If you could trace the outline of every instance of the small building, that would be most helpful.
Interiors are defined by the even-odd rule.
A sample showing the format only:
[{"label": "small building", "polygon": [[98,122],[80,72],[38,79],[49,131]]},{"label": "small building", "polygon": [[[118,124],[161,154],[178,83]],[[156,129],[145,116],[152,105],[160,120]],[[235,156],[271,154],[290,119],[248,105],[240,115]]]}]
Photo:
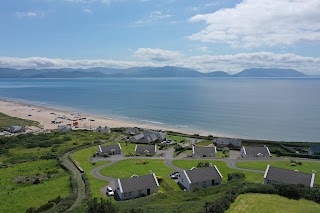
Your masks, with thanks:
[{"label": "small building", "polygon": [[216,147],[221,148],[228,147],[230,149],[238,149],[238,150],[240,149],[242,144],[242,140],[237,139],[223,138],[215,138],[217,139],[213,139],[213,142],[218,146]]},{"label": "small building", "polygon": [[135,143],[151,144],[155,144],[155,143],[164,141],[166,138],[164,134],[160,132],[143,132],[143,133],[136,135],[130,138],[130,142]]},{"label": "small building", "polygon": [[215,157],[217,152],[216,147],[214,146],[210,147],[206,147],[198,146],[193,145],[192,150],[193,157],[197,157],[201,158],[202,157]]},{"label": "small building", "polygon": [[151,174],[140,176],[133,175],[131,178],[119,179],[118,178],[115,182],[116,190],[116,196],[121,200],[125,200],[130,199],[147,196],[157,192],[159,187],[159,184],[155,174],[150,171]]},{"label": "small building", "polygon": [[135,135],[139,133],[139,130],[137,128],[133,128],[129,127],[131,128],[127,128],[124,133],[127,134],[131,135]]},{"label": "small building", "polygon": [[117,144],[113,144],[105,146],[100,146],[99,144],[98,149],[98,154],[101,156],[105,154],[112,155],[121,154],[122,149],[120,144],[118,142]]},{"label": "small building", "polygon": [[26,131],[25,127],[14,125],[10,127],[7,129],[8,132],[13,133],[21,133]]},{"label": "small building", "polygon": [[268,147],[266,146],[261,147],[257,147],[243,146],[240,151],[240,154],[242,158],[268,158],[273,156],[271,154]]},{"label": "small building", "polygon": [[264,184],[297,184],[295,185],[301,184],[311,188],[313,188],[315,181],[315,172],[313,169],[312,174],[310,174],[297,171],[280,168],[275,167],[268,165],[265,171],[264,178]]},{"label": "small building", "polygon": [[99,127],[95,129],[95,132],[100,132],[106,134],[106,135],[111,133],[111,129],[106,126],[104,127],[99,126]]},{"label": "small building", "polygon": [[71,125],[61,125],[57,127],[57,131],[60,133],[64,133],[72,131],[72,129]]},{"label": "small building", "polygon": [[157,146],[155,145],[136,145],[135,150],[136,154],[143,155],[155,155],[157,150]]},{"label": "small building", "polygon": [[308,153],[311,155],[320,155],[320,146],[310,146],[309,149]]},{"label": "small building", "polygon": [[222,177],[223,177],[218,169],[215,165],[210,164],[210,167],[193,168],[190,170],[184,170],[181,172],[179,172],[178,181],[179,185],[190,191],[197,189],[204,188],[211,186],[218,185],[222,183]]}]

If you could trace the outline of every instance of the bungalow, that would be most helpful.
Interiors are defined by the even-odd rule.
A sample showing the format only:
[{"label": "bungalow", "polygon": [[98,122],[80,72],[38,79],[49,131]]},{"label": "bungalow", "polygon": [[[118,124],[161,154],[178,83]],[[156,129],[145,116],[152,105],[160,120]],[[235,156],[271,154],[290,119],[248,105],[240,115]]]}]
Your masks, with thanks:
[{"label": "bungalow", "polygon": [[122,179],[118,179],[115,181],[116,193],[118,197],[120,200],[124,200],[141,197],[147,196],[157,192],[159,187],[159,183],[155,175],[151,170],[149,175],[138,176],[134,175],[130,178]]},{"label": "bungalow", "polygon": [[124,133],[127,134],[134,135],[139,133],[139,130],[137,128],[133,128],[129,127],[131,128],[127,128]]},{"label": "bungalow", "polygon": [[268,165],[265,171],[264,178],[264,184],[301,184],[311,188],[314,186],[315,178],[315,173],[314,169],[311,174],[304,173],[297,171],[279,168]]},{"label": "bungalow", "polygon": [[242,141],[238,139],[221,138],[215,138],[217,139],[213,139],[213,142],[218,146],[216,147],[221,148],[228,147],[230,149],[238,149],[238,151],[241,147]]},{"label": "bungalow", "polygon": [[157,146],[155,145],[136,145],[135,150],[136,154],[143,155],[149,155],[147,154],[155,155],[157,150]]},{"label": "bungalow", "polygon": [[268,147],[267,146],[259,147],[253,147],[243,146],[240,151],[241,157],[244,158],[268,158],[273,156],[271,154]]},{"label": "bungalow", "polygon": [[24,127],[15,125],[10,127],[7,129],[8,132],[13,133],[19,133],[27,131],[26,130]]},{"label": "bungalow", "polygon": [[133,136],[130,140],[130,142],[137,143],[151,144],[155,144],[156,142],[160,142],[166,139],[164,134],[160,132],[143,132],[143,133]]},{"label": "bungalow", "polygon": [[192,150],[193,157],[215,157],[215,156],[217,152],[216,148],[215,146],[209,147],[205,147],[197,146],[193,145]]},{"label": "bungalow", "polygon": [[184,170],[180,172],[179,173],[178,180],[178,184],[186,189],[190,191],[201,188],[205,188],[211,186],[218,185],[222,183],[222,176],[220,172],[216,166],[212,166],[211,162],[209,167],[195,168],[190,169],[192,170]]},{"label": "bungalow", "polygon": [[62,126],[58,126],[57,131],[60,133],[64,133],[72,131],[72,129],[71,125],[60,125]]},{"label": "bungalow", "polygon": [[107,126],[103,127],[99,126],[99,127],[95,129],[95,132],[100,132],[106,134],[106,135],[111,133],[110,127],[109,129]]},{"label": "bungalow", "polygon": [[309,149],[308,153],[311,155],[320,155],[320,146],[310,146]]},{"label": "bungalow", "polygon": [[101,157],[104,154],[114,155],[119,154],[121,154],[122,149],[120,144],[118,142],[117,144],[113,144],[106,146],[100,146],[99,144],[98,149],[98,153]]}]

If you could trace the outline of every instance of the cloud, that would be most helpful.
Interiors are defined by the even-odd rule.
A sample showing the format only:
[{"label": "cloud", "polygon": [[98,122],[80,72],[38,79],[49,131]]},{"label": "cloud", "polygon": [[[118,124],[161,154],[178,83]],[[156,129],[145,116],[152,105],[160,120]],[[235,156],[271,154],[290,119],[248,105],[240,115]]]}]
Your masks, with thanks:
[{"label": "cloud", "polygon": [[167,12],[163,12],[163,11],[158,10],[156,11],[152,11],[149,16],[139,20],[135,21],[133,25],[136,26],[140,26],[149,25],[158,22],[162,20],[168,19],[173,16]]},{"label": "cloud", "polygon": [[91,14],[92,12],[92,10],[88,8],[84,8],[83,11],[83,12]]},{"label": "cloud", "polygon": [[227,43],[234,47],[253,48],[266,46],[270,47],[279,45],[284,46],[290,46],[303,41],[320,41],[320,0],[267,0],[245,0],[231,8],[221,9],[213,13],[207,14],[199,14],[194,16],[189,19],[190,22],[205,22],[207,26],[200,31],[187,37],[192,40],[198,40],[204,42],[208,42]]},{"label": "cloud", "polygon": [[16,12],[13,14],[19,18],[27,17],[31,17],[44,16],[44,13],[42,12],[26,11],[22,11],[24,12]]},{"label": "cloud", "polygon": [[268,52],[241,53],[230,55],[210,55],[186,56],[182,55],[178,52],[158,49],[140,48],[134,52],[134,56],[145,60],[142,61],[123,61],[106,59],[92,60],[69,60],[56,58],[56,59],[41,57],[18,58],[4,57],[0,57],[0,67],[7,68],[16,68],[20,69],[25,68],[80,68],[101,67],[124,68],[139,66],[177,66],[195,69],[203,72],[218,71],[216,70],[226,71],[230,73],[235,73],[247,68],[251,68],[255,67],[260,68],[286,68],[295,69],[310,74],[320,74],[320,57],[307,57],[289,53],[281,54]]},{"label": "cloud", "polygon": [[173,51],[158,49],[144,48],[140,48],[134,52],[134,57],[145,60],[162,61],[170,61],[176,59],[182,55],[177,51]]}]

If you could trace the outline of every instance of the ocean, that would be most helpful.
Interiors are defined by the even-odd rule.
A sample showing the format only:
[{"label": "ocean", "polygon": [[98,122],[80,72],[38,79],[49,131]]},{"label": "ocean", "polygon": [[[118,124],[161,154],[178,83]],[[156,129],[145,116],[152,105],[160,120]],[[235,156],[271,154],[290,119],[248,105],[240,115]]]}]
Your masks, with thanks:
[{"label": "ocean", "polygon": [[320,142],[320,79],[280,79],[272,78],[264,79],[232,78],[141,78],[137,79],[131,78],[113,78],[111,79],[0,79],[0,98],[29,101],[35,103],[54,107],[71,109],[103,116],[189,129],[221,134],[228,136],[272,140]]}]

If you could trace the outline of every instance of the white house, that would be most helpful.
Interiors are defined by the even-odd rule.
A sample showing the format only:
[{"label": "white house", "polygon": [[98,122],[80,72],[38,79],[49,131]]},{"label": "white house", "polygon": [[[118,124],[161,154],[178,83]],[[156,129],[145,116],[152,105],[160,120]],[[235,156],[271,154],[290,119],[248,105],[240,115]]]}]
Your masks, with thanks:
[{"label": "white house", "polygon": [[193,145],[192,149],[193,157],[215,157],[215,156],[217,152],[216,147],[214,146],[210,147],[206,147],[198,146]]},{"label": "white house", "polygon": [[121,154],[122,150],[121,146],[118,142],[117,144],[113,144],[106,146],[100,146],[99,144],[98,149],[98,153],[101,157],[104,154],[112,155]]},{"label": "white house", "polygon": [[138,176],[134,175],[130,178],[121,179],[117,179],[115,182],[116,189],[116,193],[120,200],[125,200],[130,199],[147,196],[157,192],[159,187],[159,183],[155,175],[151,170],[149,175]]},{"label": "white house", "polygon": [[275,167],[268,165],[265,171],[264,178],[264,184],[301,184],[311,188],[313,188],[315,181],[316,172],[312,169],[312,174],[309,174],[297,171],[280,168]]},{"label": "white house", "polygon": [[181,172],[179,172],[178,181],[178,183],[186,189],[190,191],[197,189],[204,188],[211,186],[218,185],[222,183],[222,177],[223,177],[218,169],[215,165],[210,164],[210,167],[193,168],[190,170],[184,170]]},{"label": "white house", "polygon": [[309,149],[308,153],[311,155],[320,155],[320,146],[310,146]]},{"label": "white house", "polygon": [[242,144],[242,141],[238,139],[222,138],[217,138],[212,140],[214,141],[212,142],[216,143],[218,148],[222,148],[227,147],[230,149],[240,149]]},{"label": "white house", "polygon": [[150,154],[151,155],[155,155],[157,151],[157,146],[155,145],[136,145],[135,150],[136,154],[142,155],[146,155]]},{"label": "white house", "polygon": [[108,127],[107,126],[103,127],[99,126],[99,127],[95,129],[95,132],[100,132],[106,134],[106,135],[111,133],[111,129]]},{"label": "white house", "polygon": [[267,146],[259,147],[255,147],[243,146],[240,151],[240,154],[242,158],[268,158],[273,156],[271,154],[268,147]]}]

